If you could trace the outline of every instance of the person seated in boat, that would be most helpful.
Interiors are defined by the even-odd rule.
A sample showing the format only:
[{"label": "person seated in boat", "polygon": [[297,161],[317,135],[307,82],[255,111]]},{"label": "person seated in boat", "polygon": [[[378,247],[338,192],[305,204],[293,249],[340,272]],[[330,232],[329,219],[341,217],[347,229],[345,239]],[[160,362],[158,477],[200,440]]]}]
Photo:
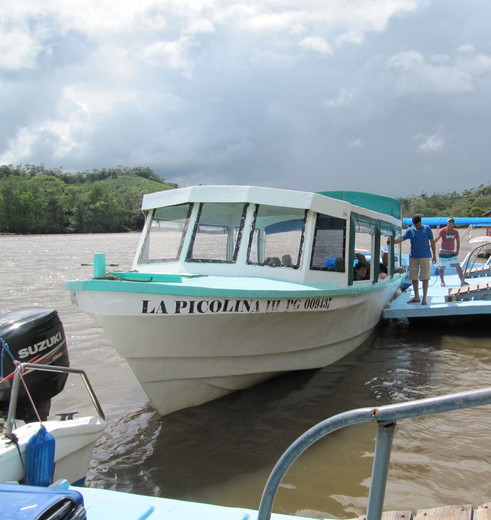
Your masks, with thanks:
[{"label": "person seated in boat", "polygon": [[360,260],[355,260],[354,271],[354,281],[369,280],[370,278],[369,268],[367,264],[367,263]]},{"label": "person seated in boat", "polygon": [[269,257],[265,260],[264,264],[269,266],[272,267],[277,267],[281,266],[281,261],[279,257]]},{"label": "person seated in boat", "polygon": [[[387,252],[382,253],[382,261],[379,265],[379,278],[383,279],[387,277],[388,277],[388,270],[389,256]],[[395,267],[394,269],[394,273],[404,273],[405,271],[404,267]]]},{"label": "person seated in boat", "polygon": [[344,259],[341,257],[336,257],[332,256],[334,257],[329,257],[325,262],[323,267],[328,270],[331,271],[344,272]]},{"label": "person seated in boat", "polygon": [[355,266],[357,262],[360,262],[367,267],[368,271],[370,270],[370,262],[363,253],[355,253],[354,258],[355,260],[354,264]]},{"label": "person seated in boat", "polygon": [[293,263],[292,258],[290,254],[284,254],[281,259],[281,265],[285,267],[292,267],[293,265]]}]

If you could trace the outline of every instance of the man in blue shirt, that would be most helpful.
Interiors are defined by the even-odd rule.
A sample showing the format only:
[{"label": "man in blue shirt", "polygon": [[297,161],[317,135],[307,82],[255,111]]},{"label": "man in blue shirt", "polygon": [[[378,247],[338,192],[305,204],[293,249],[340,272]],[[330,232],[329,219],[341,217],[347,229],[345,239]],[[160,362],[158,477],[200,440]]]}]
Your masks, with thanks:
[{"label": "man in blue shirt", "polygon": [[[415,216],[412,218],[413,226],[407,229],[401,237],[394,239],[394,244],[400,243],[408,239],[410,240],[410,253],[409,258],[410,262],[408,278],[412,280],[414,295],[407,303],[421,302],[422,305],[426,305],[429,280],[431,276],[430,263],[430,257],[436,264],[436,252],[435,243],[432,230],[429,225],[423,225],[420,216]],[[423,289],[423,297],[420,301],[419,292],[419,281],[421,278]]]}]

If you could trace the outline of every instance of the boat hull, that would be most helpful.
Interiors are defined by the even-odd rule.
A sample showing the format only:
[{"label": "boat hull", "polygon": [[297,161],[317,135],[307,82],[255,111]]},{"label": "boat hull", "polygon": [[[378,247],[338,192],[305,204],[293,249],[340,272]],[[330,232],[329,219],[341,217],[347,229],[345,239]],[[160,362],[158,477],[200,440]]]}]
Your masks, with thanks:
[{"label": "boat hull", "polygon": [[[84,417],[67,421],[53,420],[44,421],[43,424],[47,430],[55,439],[55,471],[52,480],[65,479],[72,483],[83,483],[90,461],[95,443],[102,433],[106,425],[104,420],[94,417]],[[24,469],[23,464],[19,457],[17,446],[4,437],[0,442],[0,482],[19,481],[24,480]],[[38,431],[41,423],[34,422],[20,426],[12,431],[18,439],[18,446],[21,453],[24,457],[29,439]]]},{"label": "boat hull", "polygon": [[400,280],[393,279],[382,284],[366,286],[350,293],[335,291],[323,294],[313,291],[311,297],[267,298],[230,298],[180,297],[168,295],[83,290],[72,292],[72,300],[79,309],[94,316],[112,340],[120,356],[126,360],[155,408],[162,415],[207,402],[237,390],[244,389],[283,372],[324,367],[336,361],[360,345],[369,335],[380,319],[383,308],[392,298],[400,285]]}]

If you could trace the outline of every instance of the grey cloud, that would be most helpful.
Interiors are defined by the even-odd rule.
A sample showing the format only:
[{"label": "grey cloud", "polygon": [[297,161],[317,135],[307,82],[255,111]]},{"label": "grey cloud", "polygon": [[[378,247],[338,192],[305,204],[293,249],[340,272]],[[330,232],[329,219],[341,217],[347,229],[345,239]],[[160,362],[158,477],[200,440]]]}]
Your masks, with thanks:
[{"label": "grey cloud", "polygon": [[475,0],[371,2],[365,9],[354,9],[352,2],[238,2],[120,2],[113,12],[110,3],[74,2],[69,11],[65,3],[47,0],[42,7],[20,0],[15,5],[9,26],[21,31],[20,46],[11,65],[0,63],[0,163],[42,163],[69,171],[118,166],[148,166],[179,184],[207,183],[252,184],[314,190],[331,189],[355,189],[395,195],[446,190],[449,177],[456,179],[450,189],[469,189],[488,181],[491,74],[491,45],[485,20],[491,8]]}]

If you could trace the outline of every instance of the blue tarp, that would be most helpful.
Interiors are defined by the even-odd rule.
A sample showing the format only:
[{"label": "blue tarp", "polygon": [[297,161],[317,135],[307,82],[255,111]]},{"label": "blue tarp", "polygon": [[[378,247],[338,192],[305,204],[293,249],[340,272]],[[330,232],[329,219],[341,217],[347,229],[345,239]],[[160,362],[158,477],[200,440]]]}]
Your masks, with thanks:
[{"label": "blue tarp", "polygon": [[[80,491],[47,487],[31,486],[9,483],[0,483],[0,519],[4,520],[33,520],[41,518],[62,518],[68,520],[72,519],[85,520],[86,516],[83,497]],[[49,517],[46,511],[50,511]]]},{"label": "blue tarp", "polygon": [[[491,217],[452,217],[455,221],[455,225],[460,226],[458,225],[491,227]],[[428,225],[433,227],[438,226],[445,226],[449,217],[422,217],[423,224]],[[409,226],[412,226],[412,218],[403,218],[403,223]]]}]

